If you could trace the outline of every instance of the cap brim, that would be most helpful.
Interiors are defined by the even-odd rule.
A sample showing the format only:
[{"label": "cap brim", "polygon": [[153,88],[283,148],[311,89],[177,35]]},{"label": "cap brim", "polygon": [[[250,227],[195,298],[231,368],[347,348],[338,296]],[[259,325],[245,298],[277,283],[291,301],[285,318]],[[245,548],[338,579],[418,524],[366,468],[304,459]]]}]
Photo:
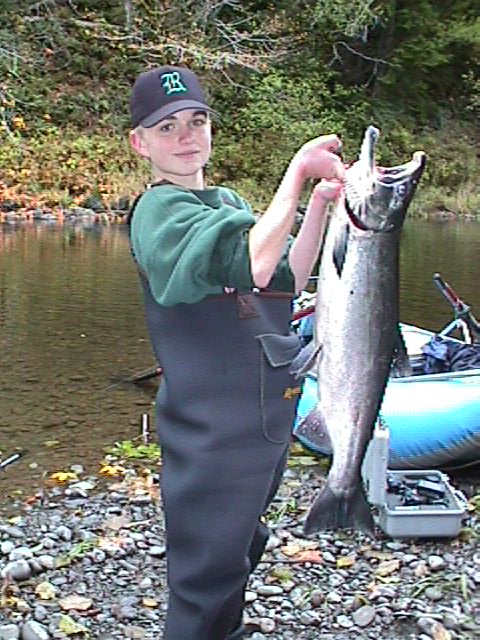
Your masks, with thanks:
[{"label": "cap brim", "polygon": [[196,109],[209,112],[211,114],[216,115],[216,112],[214,111],[207,105],[198,101],[186,100],[178,100],[162,107],[158,109],[144,119],[139,123],[141,127],[148,128],[152,127],[162,120],[170,116],[179,111],[187,109]]}]

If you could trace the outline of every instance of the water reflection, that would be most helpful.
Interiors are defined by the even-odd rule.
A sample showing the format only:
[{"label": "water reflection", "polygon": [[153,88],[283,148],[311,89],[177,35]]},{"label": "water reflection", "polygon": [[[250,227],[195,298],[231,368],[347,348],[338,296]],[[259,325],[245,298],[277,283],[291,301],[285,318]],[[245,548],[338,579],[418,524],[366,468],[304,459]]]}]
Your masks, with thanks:
[{"label": "water reflection", "polygon": [[[76,461],[94,467],[101,456],[102,447],[118,439],[134,437],[137,433],[141,414],[150,410],[152,396],[135,387],[121,385],[105,391],[114,376],[124,375],[149,365],[153,360],[146,334],[137,277],[130,257],[124,228],[104,228],[61,227],[35,225],[16,229],[0,228],[0,343],[2,370],[0,385],[0,449],[8,454],[12,447],[17,446],[29,450],[21,473],[30,474],[26,464],[33,461],[40,465],[32,474],[37,477],[46,469],[53,470]],[[44,444],[52,440],[60,443],[51,449]]]},{"label": "water reflection", "polygon": [[[0,346],[2,375],[0,381],[0,449],[6,456],[19,446],[30,451],[23,461],[12,466],[0,481],[10,489],[24,478],[30,485],[44,473],[57,470],[77,462],[95,471],[105,446],[119,439],[135,437],[138,433],[142,413],[151,412],[152,389],[121,385],[108,389],[113,377],[139,371],[153,364],[143,313],[140,290],[123,226],[89,226],[32,224],[15,226],[0,225]],[[405,227],[401,256],[401,320],[438,330],[452,319],[452,310],[432,283],[432,274],[438,270],[480,317],[480,224],[413,221]],[[31,462],[38,464],[36,470],[29,467]]]},{"label": "water reflection", "polygon": [[480,317],[480,224],[430,221],[410,221],[405,228],[402,240],[401,263],[401,317],[403,321],[412,323],[437,330],[441,328],[452,319],[452,309],[434,285],[432,279],[433,273],[439,272],[443,277],[471,307],[473,313]]}]

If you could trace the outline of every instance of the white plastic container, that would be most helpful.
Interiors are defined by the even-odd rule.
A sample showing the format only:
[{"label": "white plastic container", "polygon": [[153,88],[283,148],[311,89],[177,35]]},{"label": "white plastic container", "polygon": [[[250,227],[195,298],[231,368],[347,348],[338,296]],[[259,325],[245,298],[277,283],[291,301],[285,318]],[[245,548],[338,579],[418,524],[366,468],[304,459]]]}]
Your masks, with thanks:
[{"label": "white plastic container", "polygon": [[404,506],[398,503],[398,496],[385,492],[385,503],[378,507],[378,524],[385,533],[392,537],[416,538],[421,537],[456,537],[460,530],[463,516],[466,510],[466,500],[463,495],[449,484],[448,477],[442,472],[435,470],[421,470],[407,471],[389,471],[388,473],[401,480],[410,479],[431,479],[441,484],[445,492],[445,500],[447,506],[428,505]]},{"label": "white plastic container", "polygon": [[[388,470],[389,431],[387,427],[380,421],[375,430],[374,436],[367,451],[362,471],[364,481],[369,502],[377,508],[378,514],[377,523],[387,535],[394,538],[445,537],[456,537],[460,531],[462,519],[467,507],[467,502],[462,493],[451,486],[447,475],[437,470]],[[399,495],[387,491],[387,474],[394,479],[405,481],[431,480],[441,485],[445,493],[444,498],[446,505],[427,504],[404,506]]]}]

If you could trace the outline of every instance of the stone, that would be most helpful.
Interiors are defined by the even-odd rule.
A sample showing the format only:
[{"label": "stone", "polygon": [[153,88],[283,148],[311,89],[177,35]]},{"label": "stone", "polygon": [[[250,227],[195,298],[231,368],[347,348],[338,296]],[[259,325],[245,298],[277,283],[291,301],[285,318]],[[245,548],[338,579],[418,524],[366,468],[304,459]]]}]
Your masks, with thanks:
[{"label": "stone", "polygon": [[12,550],[9,556],[9,561],[14,561],[22,559],[26,559],[27,560],[33,558],[33,553],[30,548],[22,546],[21,547],[17,547]]},{"label": "stone", "polygon": [[430,555],[428,558],[428,565],[432,571],[437,571],[445,566],[445,561],[443,557],[436,555]]},{"label": "stone", "polygon": [[263,617],[265,618],[260,618],[259,617],[258,622],[260,626],[260,631],[263,633],[269,634],[275,631],[276,626],[275,621],[271,618]]},{"label": "stone", "polygon": [[371,624],[375,617],[375,610],[373,606],[365,605],[354,611],[352,615],[353,620],[355,624],[361,627],[366,627]]},{"label": "stone", "polygon": [[54,569],[56,565],[56,561],[54,557],[50,555],[46,554],[41,554],[37,559],[44,569],[49,570],[50,570]]},{"label": "stone", "polygon": [[51,637],[47,629],[41,624],[35,621],[30,620],[24,624],[21,631],[21,640],[50,640]]},{"label": "stone", "polygon": [[442,599],[443,595],[442,591],[439,589],[435,587],[427,587],[424,593],[425,597],[432,601],[437,601]]},{"label": "stone", "polygon": [[12,541],[8,540],[4,541],[0,544],[0,554],[7,556],[15,549],[15,545]]},{"label": "stone", "polygon": [[157,545],[150,547],[148,550],[148,554],[153,557],[159,558],[163,558],[165,556],[166,552],[166,547],[164,546],[158,546]]},{"label": "stone", "polygon": [[9,576],[10,577],[17,582],[28,580],[32,576],[32,572],[30,566],[26,560],[18,560],[16,561],[7,563],[2,571],[2,576],[5,577]]},{"label": "stone", "polygon": [[259,587],[258,586],[257,591],[258,595],[268,597],[283,594],[284,591],[282,587],[275,585],[263,585]]},{"label": "stone", "polygon": [[18,640],[20,637],[20,630],[18,626],[14,624],[9,624],[5,625],[0,625],[0,640]]},{"label": "stone", "polygon": [[353,621],[350,617],[343,614],[342,614],[338,616],[336,620],[339,626],[340,626],[347,629],[353,627],[354,625]]}]

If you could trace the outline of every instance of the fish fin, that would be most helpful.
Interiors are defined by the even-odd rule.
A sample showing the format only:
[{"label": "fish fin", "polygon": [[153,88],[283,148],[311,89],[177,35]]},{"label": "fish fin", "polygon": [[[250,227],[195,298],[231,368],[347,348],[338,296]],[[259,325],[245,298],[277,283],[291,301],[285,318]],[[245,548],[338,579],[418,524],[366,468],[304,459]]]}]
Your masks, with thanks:
[{"label": "fish fin", "polygon": [[305,376],[314,366],[321,348],[320,346],[315,344],[313,340],[300,350],[293,360],[290,365],[289,372],[297,378],[297,379]]},{"label": "fish fin", "polygon": [[341,277],[342,272],[346,256],[349,236],[350,231],[348,223],[342,229],[340,233],[337,237],[335,241],[335,245],[333,251],[333,259],[338,276]]},{"label": "fish fin", "polygon": [[327,482],[326,486],[320,492],[310,510],[304,525],[304,534],[308,535],[322,530],[346,528],[360,530],[373,536],[374,524],[369,503],[367,502],[362,483],[358,482],[358,488],[350,494],[336,495],[332,490]]},{"label": "fish fin", "polygon": [[332,455],[332,442],[319,405],[317,404],[306,416],[299,424],[295,430],[294,435],[308,448],[325,455]]}]

